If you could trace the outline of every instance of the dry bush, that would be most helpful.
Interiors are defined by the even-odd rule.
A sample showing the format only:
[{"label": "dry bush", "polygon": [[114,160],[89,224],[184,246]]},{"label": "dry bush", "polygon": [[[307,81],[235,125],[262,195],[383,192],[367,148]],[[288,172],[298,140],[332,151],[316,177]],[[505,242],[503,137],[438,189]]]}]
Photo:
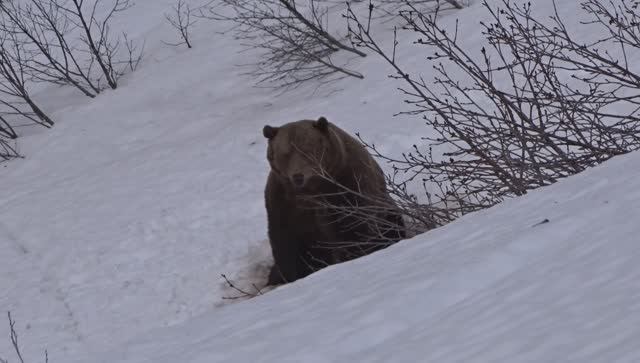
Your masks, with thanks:
[{"label": "dry bush", "polygon": [[19,156],[12,140],[19,137],[15,127],[35,124],[47,127],[53,126],[54,122],[32,97],[30,92],[35,83],[41,82],[72,86],[88,97],[94,97],[106,88],[117,89],[119,77],[127,72],[133,71],[141,60],[142,52],[124,33],[120,36],[114,36],[110,26],[111,20],[119,13],[129,8],[133,4],[128,0],[95,1],[73,0],[8,0],[0,2],[0,162]]},{"label": "dry bush", "polygon": [[[24,56],[20,59],[21,65],[32,81],[46,82],[63,85],[71,85],[89,97],[94,97],[106,87],[116,89],[118,80],[126,71],[134,69],[141,57],[141,53],[125,35],[114,36],[109,23],[117,14],[131,7],[131,0],[114,0],[109,3],[97,0],[90,3],[83,0],[29,0],[24,2],[12,1],[0,2],[1,32],[16,34],[12,39],[13,47],[20,47]],[[105,16],[98,16],[98,10],[104,11]],[[125,47],[126,55],[120,56]]]},{"label": "dry bush", "polygon": [[[568,29],[557,13],[549,19],[538,19],[531,14],[531,3],[517,4],[510,0],[503,0],[499,7],[484,2],[483,6],[490,16],[490,22],[480,23],[487,43],[479,54],[471,54],[458,39],[458,27],[448,29],[439,23],[438,11],[425,14],[408,0],[400,14],[406,25],[396,30],[393,48],[387,52],[380,46],[369,29],[367,16],[361,17],[350,7],[347,14],[354,43],[379,55],[395,70],[392,77],[404,83],[400,89],[412,109],[401,112],[421,118],[429,127],[428,136],[422,138],[420,144],[398,157],[383,155],[372,145],[367,146],[381,160],[394,164],[395,175],[403,178],[395,184],[421,183],[428,194],[427,213],[432,213],[432,206],[450,205],[454,209],[442,222],[454,219],[464,214],[492,206],[506,198],[526,194],[529,190],[548,185],[614,157],[640,148],[640,121],[638,113],[640,102],[640,73],[627,57],[640,49],[638,1],[617,1],[589,0],[581,2],[581,9],[591,18],[580,27],[600,27],[600,36],[586,43],[577,40],[575,35],[583,29]],[[428,80],[418,73],[408,73],[395,58],[398,38],[407,33],[418,39],[412,45],[428,51],[427,60],[434,77]]]},{"label": "dry bush", "polygon": [[165,14],[165,18],[172,27],[178,31],[181,41],[172,43],[165,42],[165,44],[176,46],[184,44],[190,49],[192,48],[192,43],[190,39],[190,28],[197,22],[191,18],[193,9],[191,7],[185,0],[177,0],[176,6],[173,6],[173,12]]},{"label": "dry bush", "polygon": [[200,9],[199,17],[230,22],[232,26],[230,32],[249,49],[255,49],[262,52],[257,63],[244,65],[252,69],[246,73],[257,79],[257,85],[264,85],[285,90],[293,89],[306,82],[314,80],[324,83],[347,77],[363,78],[362,74],[334,61],[332,55],[339,51],[347,52],[362,58],[367,55],[329,32],[327,8],[320,5],[323,1],[309,0],[302,5],[294,0],[220,0]]}]

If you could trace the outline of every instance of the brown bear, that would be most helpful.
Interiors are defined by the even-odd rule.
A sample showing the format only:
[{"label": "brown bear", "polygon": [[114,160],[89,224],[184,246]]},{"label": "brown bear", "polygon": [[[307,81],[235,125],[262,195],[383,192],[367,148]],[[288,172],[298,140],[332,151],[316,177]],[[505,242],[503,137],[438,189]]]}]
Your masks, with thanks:
[{"label": "brown bear", "polygon": [[268,286],[291,282],[329,265],[349,260],[376,251],[405,238],[405,225],[395,203],[388,193],[383,171],[361,143],[323,116],[316,120],[302,120],[285,124],[279,127],[264,126],[263,133],[268,140],[267,157],[271,168],[265,188],[265,200],[268,219],[268,234],[275,263],[271,270]]}]

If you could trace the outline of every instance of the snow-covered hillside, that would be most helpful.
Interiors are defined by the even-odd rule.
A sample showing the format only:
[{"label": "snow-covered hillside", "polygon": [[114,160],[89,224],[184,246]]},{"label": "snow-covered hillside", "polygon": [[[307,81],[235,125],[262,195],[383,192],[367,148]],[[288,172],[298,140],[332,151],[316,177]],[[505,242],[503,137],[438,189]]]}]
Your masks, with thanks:
[{"label": "snow-covered hillside", "polygon": [[637,282],[640,276],[637,216],[640,211],[640,155],[634,154],[613,159],[608,164],[486,211],[466,216],[448,225],[361,259],[332,267],[254,299],[199,316],[171,329],[152,330],[108,354],[98,356],[100,362],[351,362],[634,362],[640,361],[640,288]]},{"label": "snow-covered hillside", "polygon": [[[250,57],[232,38],[217,33],[221,25],[199,20],[192,32],[193,49],[170,47],[161,41],[174,41],[177,34],[163,19],[174,0],[140,0],[117,21],[135,39],[146,39],[145,58],[136,72],[124,77],[119,88],[90,100],[65,89],[47,88],[35,95],[58,123],[52,130],[27,130],[19,149],[27,158],[2,164],[0,179],[0,309],[12,311],[26,362],[40,361],[47,348],[50,362],[379,361],[635,362],[639,360],[640,290],[636,282],[640,274],[637,218],[640,210],[640,155],[634,152],[556,184],[476,214],[361,259],[333,267],[250,300],[229,303],[221,273],[245,285],[264,282],[271,259],[266,233],[263,190],[268,168],[261,126],[323,115],[346,130],[376,143],[383,152],[402,153],[426,132],[420,119],[391,116],[405,107],[387,66],[374,55],[351,61],[366,75],[364,80],[344,80],[314,93],[314,84],[280,97],[268,89],[259,89],[234,66]],[[478,2],[446,16],[459,18],[463,41],[477,51],[483,44],[477,26],[482,11]],[[423,68],[424,54],[405,44],[397,55],[408,68]],[[568,1],[559,3],[559,12],[576,24],[577,4]],[[0,357],[13,358],[9,339],[0,339]],[[550,8],[550,0],[535,2],[537,10]],[[8,336],[8,325],[0,322],[0,337]],[[393,33],[379,33],[389,44]]]}]

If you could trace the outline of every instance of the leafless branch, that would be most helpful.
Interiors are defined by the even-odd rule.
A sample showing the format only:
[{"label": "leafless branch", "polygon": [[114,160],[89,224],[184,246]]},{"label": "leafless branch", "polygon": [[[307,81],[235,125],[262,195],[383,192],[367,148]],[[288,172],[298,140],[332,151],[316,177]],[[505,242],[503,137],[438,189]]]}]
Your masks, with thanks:
[{"label": "leafless branch", "polygon": [[[8,141],[19,136],[15,130],[16,125],[24,126],[27,122],[49,127],[54,125],[53,121],[31,96],[30,89],[35,82],[45,82],[60,85],[70,85],[89,97],[94,97],[104,89],[103,82],[113,89],[117,88],[117,81],[123,74],[136,68],[142,57],[142,51],[123,33],[127,56],[123,61],[120,56],[121,38],[112,38],[109,24],[115,15],[131,7],[130,0],[93,1],[75,0],[26,0],[22,1],[0,1],[0,161],[19,156],[15,147]],[[98,13],[106,14],[99,18]]]},{"label": "leafless branch", "polygon": [[[119,54],[121,39],[113,39],[109,24],[113,17],[131,6],[130,0],[113,0],[104,10],[99,6],[107,3],[95,0],[91,4],[82,0],[28,0],[23,2],[5,1],[0,3],[0,14],[2,18],[2,31],[7,34],[13,34],[13,40],[21,49],[24,55],[21,59],[24,71],[32,81],[48,82],[63,85],[71,85],[87,96],[94,97],[103,89],[102,83],[106,82],[111,89],[117,88],[117,80],[124,73],[124,69],[141,55],[133,54],[131,45],[127,40],[128,60],[120,60]],[[98,10],[106,15],[98,17]]]},{"label": "leafless branch", "polygon": [[9,123],[0,115],[0,162],[20,157],[20,155],[17,150],[15,146],[11,144],[11,140],[17,138],[17,135]]},{"label": "leafless branch", "polygon": [[366,54],[333,36],[328,30],[327,10],[319,5],[320,1],[309,0],[306,7],[298,5],[294,0],[220,0],[217,6],[210,6],[200,10],[198,17],[227,21],[234,25],[230,29],[238,40],[242,41],[247,49],[256,49],[264,52],[257,63],[244,65],[253,68],[248,74],[258,79],[257,85],[268,85],[286,90],[293,89],[308,81],[315,80],[326,83],[345,77],[363,78],[362,74],[335,63],[331,56],[341,50],[363,58]]},{"label": "leafless branch", "polygon": [[[15,117],[21,117],[46,127],[51,127],[54,123],[36,103],[31,97],[27,87],[26,56],[22,43],[17,39],[16,33],[6,32],[0,35],[0,103],[3,107],[2,113],[6,116]],[[0,133],[11,138],[16,138],[17,134],[13,131],[5,119],[0,122]]]},{"label": "leafless branch", "polygon": [[[18,339],[18,335],[15,328],[15,322],[12,317],[10,310],[7,314],[9,322],[10,334],[10,339],[15,353],[20,363],[24,363],[24,361],[20,347]],[[46,350],[44,351],[45,359],[45,363],[48,363],[49,359],[48,358],[48,351]],[[0,363],[9,363],[8,359],[0,357]]]},{"label": "leafless branch", "polygon": [[[96,14],[99,6],[102,2],[96,0],[91,7],[85,6],[84,0],[71,0],[70,7],[65,0],[48,0],[53,2],[77,28],[81,30],[82,35],[80,38],[91,56],[91,61],[97,63],[101,71],[103,76],[110,88],[117,89],[117,80],[124,73],[117,65],[123,61],[117,61],[117,54],[119,50],[120,39],[112,40],[109,22],[116,14],[124,11],[130,8],[132,4],[130,0],[113,0],[110,6],[106,9],[106,15],[100,19]],[[131,58],[123,63],[131,64]]]},{"label": "leafless branch", "polygon": [[189,33],[189,28],[197,22],[191,19],[192,11],[191,7],[183,0],[178,0],[176,5],[173,8],[173,14],[165,14],[165,18],[170,24],[174,28],[179,31],[181,41],[177,43],[170,43],[164,42],[169,45],[176,46],[184,44],[189,48],[192,48]]},{"label": "leafless branch", "polygon": [[[369,30],[367,19],[361,19],[349,7],[348,16],[353,42],[381,56],[394,70],[393,78],[402,81],[406,87],[399,88],[407,97],[407,102],[413,109],[401,113],[420,116],[435,133],[399,157],[382,156],[374,147],[369,148],[382,160],[391,163],[406,181],[426,183],[429,187],[440,186],[436,193],[441,201],[453,196],[463,213],[488,207],[508,197],[526,194],[529,190],[547,185],[618,155],[638,149],[640,145],[640,93],[640,76],[627,61],[627,52],[638,51],[637,25],[640,21],[638,13],[630,10],[633,4],[622,1],[585,0],[581,6],[594,20],[585,24],[605,28],[605,35],[587,44],[577,41],[556,13],[547,24],[531,14],[531,3],[516,6],[512,0],[502,0],[500,9],[484,1],[483,5],[492,17],[490,23],[481,23],[487,44],[477,56],[469,53],[458,40],[458,27],[446,28],[438,23],[438,7],[431,13],[425,13],[406,0],[400,15],[407,25],[398,30],[420,35],[414,46],[428,48],[434,74],[433,81],[427,81],[422,76],[405,71],[396,60],[397,32],[392,51],[383,50]],[[558,72],[568,73],[570,78],[559,78]],[[615,57],[612,51],[617,49],[622,58]]]},{"label": "leafless branch", "polygon": [[262,291],[254,284],[251,285],[255,289],[256,293],[251,293],[245,290],[238,287],[230,280],[229,280],[225,274],[221,274],[227,285],[232,289],[236,291],[242,295],[227,297],[223,297],[223,299],[232,300],[243,298],[254,297],[260,295],[262,295]]},{"label": "leafless branch", "polygon": [[[316,192],[297,195],[297,208],[309,210],[327,231],[324,236],[318,236],[312,248],[306,251],[306,256],[301,256],[309,271],[316,271],[329,265],[346,261],[366,255],[387,247],[405,238],[408,234],[417,234],[435,227],[433,220],[426,222],[427,212],[421,215],[424,223],[414,223],[418,220],[413,218],[412,211],[404,209],[404,205],[398,205],[390,195],[379,190],[385,186],[370,180],[363,180],[359,173],[350,176],[342,175],[340,181],[323,167],[322,156],[304,154],[303,150],[294,145],[309,160],[313,161],[315,184],[319,186]],[[409,221],[411,232],[405,227]]]},{"label": "leafless branch", "polygon": [[[10,338],[14,351],[18,358],[20,363],[24,363],[24,360],[19,346],[17,333],[15,329],[15,321],[12,319],[11,312],[7,312],[10,330]],[[7,362],[7,360],[3,360],[1,361]]]}]

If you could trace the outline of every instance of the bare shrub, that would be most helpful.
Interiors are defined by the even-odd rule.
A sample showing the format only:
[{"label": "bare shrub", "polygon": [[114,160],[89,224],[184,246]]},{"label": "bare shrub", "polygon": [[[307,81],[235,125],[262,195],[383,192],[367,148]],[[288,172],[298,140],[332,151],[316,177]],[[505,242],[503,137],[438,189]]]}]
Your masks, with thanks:
[{"label": "bare shrub", "polygon": [[[31,97],[29,92],[27,83],[26,60],[27,56],[24,51],[22,44],[17,39],[17,33],[5,32],[0,37],[0,103],[3,107],[1,114],[6,117],[20,117],[49,128],[55,124],[36,103]],[[16,133],[12,132],[6,135],[13,138],[17,137]],[[10,129],[9,123],[5,120],[4,123]],[[0,134],[2,130],[0,127]]]},{"label": "bare shrub", "polygon": [[5,161],[20,156],[15,145],[15,140],[19,136],[14,126],[18,124],[24,125],[28,123],[38,124],[50,128],[54,123],[31,97],[29,91],[26,64],[29,55],[25,53],[24,48],[18,38],[18,33],[14,31],[8,31],[13,28],[6,25],[6,18],[0,15],[0,161]]},{"label": "bare shrub", "polygon": [[176,46],[184,44],[190,49],[192,46],[190,39],[190,27],[195,24],[196,20],[191,20],[192,10],[190,5],[183,0],[178,0],[176,5],[173,8],[173,14],[165,14],[165,18],[173,28],[175,28],[179,33],[181,41],[177,43],[171,43],[165,42],[165,44]]},{"label": "bare shrub", "polygon": [[[122,61],[117,59],[120,39],[113,39],[110,30],[109,22],[114,15],[127,9],[132,5],[131,0],[113,0],[106,14],[103,18],[98,18],[96,14],[96,10],[101,1],[96,0],[90,8],[83,8],[85,0],[71,0],[70,5],[68,1],[53,1],[57,7],[64,10],[73,23],[80,28],[83,34],[80,38],[91,55],[91,62],[97,63],[102,71],[102,75],[110,88],[117,89],[117,79],[122,76],[124,72],[118,65],[123,63],[128,65],[132,63],[132,58]],[[85,9],[90,10],[88,15]],[[100,78],[97,81],[99,86]]]},{"label": "bare shrub", "polygon": [[536,18],[531,13],[531,3],[516,5],[512,0],[502,0],[500,8],[482,2],[491,17],[491,22],[480,24],[488,45],[478,54],[470,54],[459,41],[457,25],[452,29],[439,25],[438,13],[423,13],[408,0],[400,15],[407,25],[399,30],[418,35],[413,46],[426,48],[430,54],[427,58],[435,75],[432,81],[426,80],[419,74],[406,72],[396,60],[397,32],[392,50],[386,51],[376,42],[367,25],[349,6],[348,15],[353,42],[381,56],[396,71],[392,77],[405,83],[400,89],[413,109],[401,113],[420,116],[429,127],[431,136],[423,137],[421,143],[399,157],[383,155],[371,144],[368,148],[382,160],[391,163],[404,180],[422,183],[427,191],[441,201],[453,201],[456,209],[452,217],[492,206],[507,197],[522,195],[533,189],[550,184],[619,155],[638,149],[640,145],[640,121],[638,113],[640,102],[640,74],[626,57],[639,49],[637,2],[591,0],[583,1],[580,7],[592,18],[582,26],[598,26],[603,29],[602,36],[584,43],[576,39],[575,32],[567,29],[557,12],[547,22]]},{"label": "bare shrub", "polygon": [[134,53],[130,42],[125,38],[125,44],[128,50],[128,59],[119,59],[121,38],[113,36],[108,22],[118,13],[128,9],[131,5],[130,0],[113,0],[105,10],[105,16],[100,18],[96,13],[105,2],[96,0],[91,4],[82,0],[29,0],[22,3],[14,1],[5,1],[0,3],[0,14],[3,18],[2,32],[16,34],[13,41],[18,43],[26,57],[22,58],[24,69],[32,80],[64,85],[72,85],[87,96],[94,97],[105,88],[104,84],[113,89],[117,88],[117,79],[141,57],[141,53]]},{"label": "bare shrub", "polygon": [[221,0],[215,4],[200,10],[199,16],[211,19],[227,21],[233,24],[230,30],[234,33],[235,38],[241,41],[249,49],[257,49],[264,52],[257,63],[244,65],[253,68],[247,74],[256,77],[258,85],[270,84],[274,88],[292,89],[307,81],[316,80],[322,82],[327,82],[346,77],[364,78],[362,74],[335,63],[331,56],[341,50],[362,57],[367,55],[331,34],[328,28],[327,8],[319,5],[321,1],[309,0],[306,7],[298,4],[293,0]]},{"label": "bare shrub", "polygon": [[9,126],[9,130],[12,132],[9,125],[8,125],[4,119],[0,117],[0,162],[6,161],[11,159],[20,157],[20,155],[11,141],[12,138],[5,136],[4,132],[6,127]]},{"label": "bare shrub", "polygon": [[[16,125],[36,124],[47,127],[53,126],[54,122],[31,96],[30,89],[35,83],[42,82],[74,87],[88,97],[94,97],[107,87],[117,89],[118,79],[127,72],[135,70],[142,56],[142,51],[125,35],[114,37],[109,24],[115,15],[131,7],[131,0],[113,0],[109,2],[97,0],[90,2],[82,0],[27,0],[23,1],[0,1],[0,161],[19,156],[10,140],[19,137],[15,130]],[[120,56],[123,46],[126,51],[125,56]],[[106,14],[99,18],[98,13]]]}]

